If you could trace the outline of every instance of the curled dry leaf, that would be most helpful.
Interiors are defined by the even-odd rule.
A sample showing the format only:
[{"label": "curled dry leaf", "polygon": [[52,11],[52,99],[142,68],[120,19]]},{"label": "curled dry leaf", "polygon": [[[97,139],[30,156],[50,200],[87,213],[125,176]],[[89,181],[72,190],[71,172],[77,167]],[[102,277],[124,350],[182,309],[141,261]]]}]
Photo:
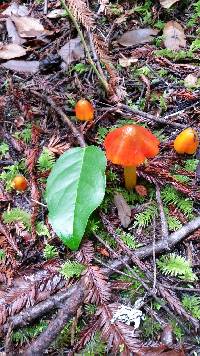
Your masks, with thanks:
[{"label": "curled dry leaf", "polygon": [[17,72],[25,73],[29,73],[33,74],[37,72],[39,69],[39,61],[31,61],[15,60],[11,60],[4,63],[0,66],[10,70]]},{"label": "curled dry leaf", "polygon": [[69,65],[73,62],[85,57],[84,49],[83,48],[81,44],[81,41],[79,37],[75,37],[77,38],[72,39],[63,46],[59,51],[59,53],[63,60],[67,65]]},{"label": "curled dry leaf", "polygon": [[18,33],[14,24],[10,18],[9,16],[6,20],[6,28],[8,33],[8,37],[11,38],[12,43],[20,45],[24,43],[25,41],[21,38],[20,37],[18,34]]},{"label": "curled dry leaf", "polygon": [[131,210],[130,206],[129,206],[124,198],[121,194],[115,194],[114,199],[114,203],[117,208],[118,212],[118,216],[120,220],[121,224],[124,228],[127,228],[131,221]]},{"label": "curled dry leaf", "polygon": [[118,43],[123,46],[127,47],[135,45],[139,45],[145,43],[151,42],[156,35],[157,35],[159,31],[155,29],[147,28],[143,28],[145,29],[138,29],[126,32],[118,39]]},{"label": "curled dry leaf", "polygon": [[180,49],[186,47],[186,41],[183,27],[177,22],[175,21],[170,21],[166,23],[163,31],[164,39],[164,44],[167,49],[173,50],[175,51]]},{"label": "curled dry leaf", "polygon": [[160,4],[165,8],[168,9],[175,3],[179,1],[180,0],[160,0]]},{"label": "curled dry leaf", "polygon": [[61,17],[65,15],[65,10],[61,9],[55,9],[53,10],[47,14],[47,17],[53,19]]},{"label": "curled dry leaf", "polygon": [[43,26],[40,22],[40,20],[29,16],[24,16],[20,17],[12,15],[11,18],[13,22],[14,22],[18,32],[19,36],[23,38],[31,38],[35,37],[40,36],[47,33]]},{"label": "curled dry leaf", "polygon": [[138,62],[138,59],[137,58],[129,57],[130,58],[123,57],[125,58],[120,58],[119,60],[119,64],[123,67],[128,67],[132,65],[134,63]]},{"label": "curled dry leaf", "polygon": [[198,79],[195,75],[191,74],[189,74],[185,77],[184,82],[184,84],[186,88],[191,88],[196,86]]},{"label": "curled dry leaf", "polygon": [[21,57],[25,55],[26,55],[26,50],[22,47],[19,45],[12,43],[14,44],[8,44],[4,45],[3,43],[0,43],[0,59],[2,59],[6,60],[14,58]]},{"label": "curled dry leaf", "polygon": [[18,3],[14,2],[8,7],[7,8],[7,9],[2,12],[3,15],[7,15],[9,16],[13,15],[20,16],[27,16],[29,12],[28,8],[24,5],[19,5]]}]

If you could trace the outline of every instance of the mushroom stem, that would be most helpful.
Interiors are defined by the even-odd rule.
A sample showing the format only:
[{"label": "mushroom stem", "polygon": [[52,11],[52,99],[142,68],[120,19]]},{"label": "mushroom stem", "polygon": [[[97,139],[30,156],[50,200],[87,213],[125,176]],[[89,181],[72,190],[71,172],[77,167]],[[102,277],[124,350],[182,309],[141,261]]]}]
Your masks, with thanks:
[{"label": "mushroom stem", "polygon": [[137,178],[136,175],[136,167],[134,166],[126,166],[125,168],[124,166],[124,171],[125,187],[129,190],[130,190],[135,187]]}]

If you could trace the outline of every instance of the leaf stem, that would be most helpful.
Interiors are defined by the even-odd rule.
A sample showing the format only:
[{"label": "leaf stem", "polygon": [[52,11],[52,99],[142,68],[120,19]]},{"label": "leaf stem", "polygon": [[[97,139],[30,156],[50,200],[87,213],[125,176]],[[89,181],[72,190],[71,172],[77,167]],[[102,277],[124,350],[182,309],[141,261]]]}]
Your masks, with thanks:
[{"label": "leaf stem", "polygon": [[76,20],[73,14],[70,10],[68,6],[66,5],[64,0],[61,0],[61,3],[63,7],[67,12],[74,25],[75,26],[78,33],[82,42],[84,49],[88,58],[88,60],[90,64],[106,91],[108,91],[108,84],[107,82],[102,76],[99,72],[90,54],[90,51],[87,45],[82,32],[77,21]]}]

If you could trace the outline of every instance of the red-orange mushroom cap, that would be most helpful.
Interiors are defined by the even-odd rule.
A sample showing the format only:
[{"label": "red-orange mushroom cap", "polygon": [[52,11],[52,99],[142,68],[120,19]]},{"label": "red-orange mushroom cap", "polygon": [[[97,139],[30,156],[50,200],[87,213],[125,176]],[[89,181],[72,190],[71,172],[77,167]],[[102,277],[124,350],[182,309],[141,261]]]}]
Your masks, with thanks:
[{"label": "red-orange mushroom cap", "polygon": [[143,127],[136,125],[126,125],[110,132],[106,137],[104,142],[104,146],[106,150],[106,155],[108,160],[115,164],[121,165],[126,167],[131,166],[137,166],[143,163],[146,158],[152,158],[158,154],[159,150],[159,140],[147,129]]}]

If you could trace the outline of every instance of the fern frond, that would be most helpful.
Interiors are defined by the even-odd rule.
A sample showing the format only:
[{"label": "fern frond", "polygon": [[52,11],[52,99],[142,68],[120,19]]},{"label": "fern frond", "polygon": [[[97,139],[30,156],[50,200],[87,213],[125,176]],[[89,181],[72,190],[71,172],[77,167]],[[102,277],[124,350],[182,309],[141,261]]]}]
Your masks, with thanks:
[{"label": "fern frond", "polygon": [[194,281],[198,279],[198,278],[192,270],[190,263],[184,257],[180,256],[177,255],[173,253],[168,256],[165,256],[160,259],[157,264],[161,271],[166,275],[177,276],[181,279],[188,281]]},{"label": "fern frond", "polygon": [[54,153],[49,150],[50,149],[44,148],[41,154],[38,159],[38,167],[39,171],[43,171],[42,172],[52,169],[53,166],[55,162],[55,157]]},{"label": "fern frond", "polygon": [[9,211],[5,211],[2,216],[3,218],[4,223],[8,223],[8,224],[20,221],[21,222],[23,223],[25,227],[29,230],[31,229],[31,218],[29,213],[24,210],[23,210],[19,208],[14,208]]},{"label": "fern frond", "polygon": [[157,211],[157,206],[154,204],[152,204],[146,209],[142,212],[135,215],[135,218],[133,226],[134,228],[137,227],[144,228],[148,226],[152,221],[153,219],[157,214],[158,210]]},{"label": "fern frond", "polygon": [[198,296],[184,295],[183,300],[182,298],[182,303],[185,309],[190,312],[193,317],[199,320],[200,320],[200,297]]},{"label": "fern frond", "polygon": [[98,266],[89,266],[85,274],[85,278],[84,280],[88,293],[86,300],[87,303],[94,303],[98,305],[99,304],[105,303],[109,300],[111,295],[110,292],[111,291],[110,284],[108,281],[107,277],[106,277]]},{"label": "fern frond", "polygon": [[187,171],[194,172],[195,172],[196,169],[199,161],[198,159],[188,159],[185,164],[185,167],[184,167]]},{"label": "fern frond", "polygon": [[43,252],[44,258],[46,259],[50,259],[54,258],[58,256],[58,252],[55,246],[48,244],[47,244],[44,249]]},{"label": "fern frond", "polygon": [[87,265],[91,263],[94,257],[94,249],[93,245],[91,241],[87,241],[81,246],[80,250],[76,253],[76,260],[81,263],[86,264],[88,264]]},{"label": "fern frond", "polygon": [[68,5],[73,14],[76,19],[82,23],[82,24],[88,31],[94,28],[95,27],[95,23],[94,19],[93,14],[90,10],[86,4],[87,3],[83,0],[66,0],[66,5]]},{"label": "fern frond", "polygon": [[180,199],[179,193],[177,192],[175,188],[174,188],[170,185],[168,185],[161,190],[161,195],[162,199],[165,204],[175,204],[175,206]]},{"label": "fern frond", "polygon": [[96,332],[91,339],[86,345],[84,349],[82,349],[80,353],[76,354],[78,356],[90,356],[94,355],[103,356],[106,354],[106,344],[105,342],[101,340],[100,333]]},{"label": "fern frond", "polygon": [[167,219],[168,227],[170,231],[175,231],[181,228],[182,227],[182,223],[174,216],[168,216]]},{"label": "fern frond", "polygon": [[192,217],[193,211],[193,201],[187,198],[185,199],[183,198],[179,200],[176,205],[177,205],[178,208],[188,217]]},{"label": "fern frond", "polygon": [[191,179],[187,176],[179,174],[175,174],[174,176],[173,174],[173,178],[177,180],[176,181],[183,183],[188,183],[190,180]]},{"label": "fern frond", "polygon": [[138,339],[135,333],[135,330],[133,326],[126,325],[125,323],[118,321],[112,322],[113,316],[119,307],[120,304],[114,303],[108,305],[104,304],[97,312],[100,318],[100,322],[101,332],[102,339],[108,342],[108,347],[112,349],[113,354],[118,354],[129,355],[136,353],[138,353],[138,349],[141,347],[141,343]]},{"label": "fern frond", "polygon": [[120,229],[118,229],[116,230],[117,234],[119,234],[121,239],[124,243],[125,245],[131,249],[135,249],[141,246],[142,246],[142,245],[136,242],[135,238],[132,234],[128,233],[126,233]]},{"label": "fern frond", "polygon": [[75,276],[78,277],[79,277],[84,270],[85,268],[85,266],[80,263],[73,261],[67,261],[61,266],[60,271],[60,273],[66,278],[70,278]]}]

